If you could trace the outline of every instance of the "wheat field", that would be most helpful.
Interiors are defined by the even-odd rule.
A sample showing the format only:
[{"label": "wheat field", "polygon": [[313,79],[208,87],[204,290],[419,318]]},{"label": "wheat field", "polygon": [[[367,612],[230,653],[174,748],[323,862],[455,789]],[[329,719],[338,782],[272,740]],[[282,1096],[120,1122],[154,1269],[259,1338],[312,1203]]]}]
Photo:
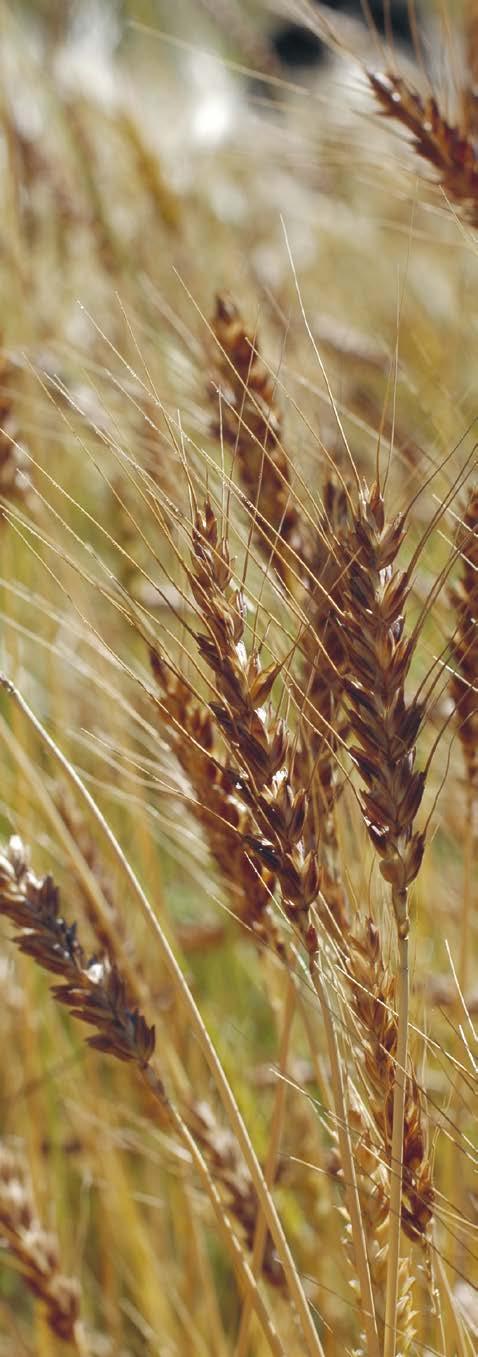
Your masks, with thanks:
[{"label": "wheat field", "polygon": [[[469,1357],[478,1350],[477,1024],[478,614],[478,4],[408,2],[408,46],[393,38],[394,6],[363,6],[362,17],[310,0],[185,0],[183,5],[47,4],[2,5],[0,515],[0,916],[0,1356],[26,1357]],[[270,36],[283,24],[299,24],[323,56],[316,66],[286,66]]]}]

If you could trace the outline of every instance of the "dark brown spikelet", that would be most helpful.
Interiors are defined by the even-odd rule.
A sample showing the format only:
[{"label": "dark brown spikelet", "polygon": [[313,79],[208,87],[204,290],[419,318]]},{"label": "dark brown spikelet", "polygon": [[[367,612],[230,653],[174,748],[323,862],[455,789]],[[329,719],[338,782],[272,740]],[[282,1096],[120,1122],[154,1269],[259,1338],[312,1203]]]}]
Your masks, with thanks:
[{"label": "dark brown spikelet", "polygon": [[293,594],[297,584],[297,577],[310,552],[309,532],[296,504],[291,481],[290,463],[282,444],[282,414],[277,398],[274,379],[260,357],[256,340],[247,333],[239,309],[229,296],[218,295],[212,327],[219,346],[215,355],[217,380],[221,393],[221,420],[214,427],[234,449],[240,480],[248,498],[250,508],[256,515],[256,533],[262,553],[266,555],[272,569]]},{"label": "dark brown spikelet", "polygon": [[436,100],[433,96],[423,98],[408,86],[404,79],[392,73],[380,73],[368,72],[368,79],[381,108],[382,114],[399,122],[409,130],[413,138],[413,144],[418,154],[436,169],[441,184],[453,202],[468,204],[471,224],[478,225],[478,161],[475,143],[458,127],[451,125],[441,113]]},{"label": "dark brown spikelet", "polygon": [[352,740],[350,752],[365,784],[361,799],[366,827],[379,857],[381,874],[392,887],[392,900],[400,935],[406,936],[408,921],[406,901],[408,888],[418,873],[424,850],[424,835],[412,829],[424,789],[424,774],[415,770],[415,746],[423,715],[421,704],[406,699],[405,686],[415,644],[404,635],[404,609],[410,586],[407,573],[393,567],[406,530],[403,514],[387,520],[380,488],[376,485],[363,488],[348,531],[342,535],[342,544],[348,564],[342,579],[343,632],[348,654],[348,675],[345,686]]},{"label": "dark brown spikelet", "polygon": [[[424,774],[415,770],[416,742],[423,716],[423,707],[405,692],[415,641],[406,637],[404,612],[410,588],[409,573],[398,568],[397,559],[407,526],[401,513],[387,520],[382,492],[377,484],[369,488],[364,483],[355,509],[348,505],[348,526],[340,533],[344,565],[340,586],[342,632],[347,649],[347,677],[344,684],[350,727],[350,752],[363,781],[361,803],[366,828],[376,851],[382,876],[389,883],[399,937],[406,938],[409,930],[408,889],[418,873],[424,850],[424,835],[413,828],[424,790]],[[346,962],[351,982],[352,1002],[361,1026],[365,1078],[371,1095],[370,1106],[385,1161],[390,1162],[398,1037],[396,982],[384,964],[383,941],[371,919],[351,931]],[[403,1141],[402,1226],[409,1237],[425,1242],[433,1211],[433,1189],[425,1125],[417,1083],[411,1070],[406,1082]]]},{"label": "dark brown spikelet", "polygon": [[256,535],[262,555],[289,590],[296,595],[311,626],[305,628],[299,644],[302,657],[301,673],[296,698],[302,713],[303,736],[297,747],[297,779],[310,787],[309,807],[309,850],[320,836],[322,866],[328,882],[328,908],[345,923],[346,912],[344,892],[338,879],[334,811],[338,785],[334,735],[341,699],[344,650],[335,622],[333,602],[333,582],[340,568],[330,544],[335,525],[341,514],[344,490],[329,477],[324,487],[324,521],[314,530],[294,501],[291,471],[292,458],[287,457],[282,441],[283,419],[272,375],[261,360],[257,340],[248,335],[237,305],[227,296],[218,297],[212,326],[224,354],[218,372],[227,403],[221,409],[222,433],[234,448],[238,475],[256,519]]},{"label": "dark brown spikelet", "polygon": [[53,993],[57,1000],[68,1007],[74,1016],[97,1029],[96,1035],[88,1038],[88,1044],[125,1061],[132,1061],[145,1068],[154,1052],[155,1038],[154,1028],[148,1026],[138,1010],[130,1006],[126,987],[117,969],[107,957],[87,959],[77,937],[76,924],[68,925],[60,914],[60,899],[58,890],[49,874],[40,880],[30,871],[22,840],[13,835],[6,850],[0,857],[0,913],[8,916],[19,930],[15,940],[21,951],[30,956],[44,969],[62,977],[63,983],[53,986]]},{"label": "dark brown spikelet", "polygon": [[348,913],[344,886],[341,878],[335,818],[335,807],[341,784],[337,755],[347,733],[347,721],[343,700],[347,653],[335,604],[340,596],[339,581],[343,565],[337,547],[347,511],[346,489],[329,475],[323,487],[323,511],[318,526],[313,559],[313,570],[302,605],[310,624],[299,643],[302,659],[297,701],[301,716],[301,735],[297,755],[297,772],[309,788],[309,847],[318,842],[319,858],[323,875],[322,888],[332,914],[346,930]]},{"label": "dark brown spikelet", "polygon": [[32,1189],[18,1155],[0,1144],[0,1233],[2,1241],[18,1265],[28,1288],[44,1307],[48,1326],[58,1339],[68,1342],[74,1341],[79,1324],[80,1308],[80,1290],[77,1282],[63,1274],[60,1267],[58,1242],[53,1234],[44,1230],[38,1218],[34,1203]]},{"label": "dark brown spikelet", "polygon": [[461,577],[450,593],[450,598],[457,620],[456,629],[451,642],[452,658],[455,668],[450,687],[456,707],[468,785],[474,792],[478,792],[478,485],[470,491],[458,531],[457,538],[461,553]]},{"label": "dark brown spikelet", "polygon": [[268,700],[282,667],[276,662],[263,670],[258,649],[248,654],[244,643],[245,623],[245,602],[242,592],[233,587],[227,544],[219,540],[217,522],[210,502],[206,501],[203,514],[196,513],[192,536],[193,551],[190,575],[191,587],[201,615],[208,628],[207,633],[199,632],[196,639],[200,652],[213,673],[220,700],[209,704],[214,717],[228,744],[235,773],[237,794],[252,814],[255,822],[255,832],[243,840],[259,864],[275,875],[280,885],[286,912],[301,928],[306,925],[309,908],[319,893],[319,871],[315,849],[307,850],[303,836],[308,811],[307,796],[301,783],[298,787],[294,775],[294,759],[285,722],[276,716]]},{"label": "dark brown spikelet", "polygon": [[191,813],[202,829],[213,860],[218,868],[224,886],[228,893],[234,914],[257,935],[274,942],[275,950],[281,950],[281,941],[273,921],[270,905],[275,886],[274,874],[264,865],[253,863],[245,845],[254,827],[250,813],[241,801],[236,789],[237,777],[228,759],[226,746],[219,741],[214,720],[208,707],[193,695],[186,681],[170,669],[155,649],[150,654],[153,673],[162,695],[158,705],[162,721],[167,727],[170,743],[179,764],[185,773],[192,790]]}]

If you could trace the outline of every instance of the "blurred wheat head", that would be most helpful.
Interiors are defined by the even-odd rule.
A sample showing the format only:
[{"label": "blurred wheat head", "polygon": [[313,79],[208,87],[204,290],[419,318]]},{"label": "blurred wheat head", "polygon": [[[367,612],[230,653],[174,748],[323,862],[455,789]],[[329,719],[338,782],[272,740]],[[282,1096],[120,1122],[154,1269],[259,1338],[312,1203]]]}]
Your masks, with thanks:
[{"label": "blurred wheat head", "polygon": [[471,0],[454,15],[409,9],[416,54],[407,57],[371,28],[306,1],[281,7],[316,33],[332,52],[328,66],[308,82],[286,80],[267,42],[271,13],[224,2],[185,9],[182,24],[119,30],[105,9],[47,35],[5,9],[1,169],[4,205],[0,452],[2,839],[0,856],[2,1092],[0,1159],[0,1353],[241,1357],[436,1354],[465,1357],[477,1350],[477,1246],[476,829],[478,785],[478,480],[476,464],[476,13]]}]

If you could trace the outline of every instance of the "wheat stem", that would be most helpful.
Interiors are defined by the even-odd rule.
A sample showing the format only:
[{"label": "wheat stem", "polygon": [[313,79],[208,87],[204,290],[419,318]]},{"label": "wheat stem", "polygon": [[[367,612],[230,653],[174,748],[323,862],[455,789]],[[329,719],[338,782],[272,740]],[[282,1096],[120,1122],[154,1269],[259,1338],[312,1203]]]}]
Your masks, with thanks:
[{"label": "wheat stem", "polygon": [[461,927],[459,972],[460,988],[466,1000],[470,954],[470,933],[474,895],[473,890],[473,865],[474,861],[476,828],[475,815],[475,797],[474,788],[468,784],[467,791],[467,801],[464,844],[464,854],[463,907]]},{"label": "wheat stem", "polygon": [[457,1357],[473,1357],[474,1346],[457,1313],[450,1286],[441,1255],[436,1251],[435,1258],[438,1281],[444,1307],[448,1312],[453,1330]]},{"label": "wheat stem", "polygon": [[73,1344],[79,1357],[90,1357],[90,1350],[82,1323],[80,1321],[75,1325],[73,1337]]},{"label": "wheat stem", "polygon": [[[272,1186],[275,1175],[283,1123],[287,1088],[287,1083],[282,1076],[286,1071],[292,1025],[296,1004],[296,992],[293,978],[288,976],[282,1030],[279,1052],[278,1075],[274,1107],[272,1117],[268,1151],[264,1167],[264,1177],[268,1188]],[[251,1264],[251,1270],[255,1277],[260,1274],[267,1234],[267,1224],[263,1212],[259,1210],[256,1223]],[[246,1357],[252,1307],[251,1298],[247,1297],[242,1313],[238,1338],[234,1357]]]},{"label": "wheat stem", "polygon": [[[230,1253],[237,1278],[250,1304],[256,1311],[274,1357],[285,1357],[285,1350],[271,1320],[269,1313],[249,1264],[244,1257],[241,1247],[224,1210],[224,1203],[210,1174],[205,1160],[192,1135],[177,1108],[166,1098],[168,1116],[179,1138],[189,1153],[195,1168],[203,1184],[213,1208],[218,1228]],[[164,1108],[165,1100],[164,1087],[149,1064],[142,1072],[143,1078],[154,1097]]]},{"label": "wheat stem", "polygon": [[217,1085],[218,1091],[242,1151],[286,1277],[288,1287],[299,1317],[309,1357],[324,1357],[323,1347],[315,1327],[306,1297],[279,1217],[270,1193],[267,1188],[259,1162],[232,1090],[218,1055],[184,976],[161,926],[138,879],[101,811],[77,772],[49,734],[14,684],[4,675],[0,673],[0,685],[12,698],[87,804],[114,852],[139,902],[143,913],[154,930],[163,961],[180,993],[187,1010],[201,1050]]},{"label": "wheat stem", "polygon": [[402,1179],[403,1173],[403,1141],[407,1070],[409,990],[409,941],[408,935],[404,937],[398,937],[399,959],[397,982],[397,1004],[398,1018],[396,1059],[393,1102],[393,1113],[391,1159],[390,1211],[390,1225],[385,1314],[384,1357],[395,1357],[397,1336],[397,1302],[398,1298]]},{"label": "wheat stem", "polygon": [[[460,947],[458,973],[460,991],[465,1005],[468,983],[470,952],[472,945],[472,928],[474,897],[474,878],[473,871],[476,839],[475,800],[475,788],[468,782],[463,854],[463,906],[461,922]],[[458,1074],[454,1088],[454,1116],[457,1140],[462,1134],[465,1106],[463,1099],[466,1088],[466,1076]],[[456,1199],[464,1220],[467,1213],[467,1175],[464,1173],[458,1177]],[[454,1264],[460,1269],[463,1261],[463,1237],[457,1229],[453,1252]]]},{"label": "wheat stem", "polygon": [[360,1289],[361,1304],[367,1337],[369,1357],[379,1357],[379,1343],[371,1278],[351,1139],[346,1103],[341,1061],[338,1049],[334,1018],[328,994],[325,988],[323,976],[315,957],[311,963],[311,977],[321,1005],[331,1072],[331,1079],[339,1145],[342,1162],[346,1200],[351,1223],[355,1260]]}]

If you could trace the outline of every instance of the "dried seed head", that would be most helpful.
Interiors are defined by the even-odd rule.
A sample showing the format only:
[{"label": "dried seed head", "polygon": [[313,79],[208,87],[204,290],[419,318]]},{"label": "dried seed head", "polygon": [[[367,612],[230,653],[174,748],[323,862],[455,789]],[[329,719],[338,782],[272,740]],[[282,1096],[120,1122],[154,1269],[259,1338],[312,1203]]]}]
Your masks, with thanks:
[{"label": "dried seed head", "polygon": [[310,530],[296,502],[291,479],[291,465],[282,444],[282,415],[278,405],[275,380],[261,359],[257,339],[248,334],[238,308],[232,298],[222,294],[217,297],[212,327],[219,345],[212,355],[216,374],[213,389],[220,387],[222,397],[220,429],[215,421],[215,428],[222,438],[232,445],[240,479],[254,513],[255,536],[268,564],[291,593],[296,591],[302,567],[309,559],[311,548]]},{"label": "dried seed head", "polygon": [[367,72],[370,85],[380,105],[383,116],[395,119],[411,132],[414,146],[418,154],[436,169],[439,180],[452,201],[468,204],[472,224],[478,221],[478,163],[475,142],[464,132],[449,123],[442,114],[434,97],[430,96],[423,98],[407,85],[404,79],[393,73],[379,73]]},{"label": "dried seed head", "polygon": [[[228,1128],[219,1126],[208,1103],[195,1101],[186,1110],[186,1120],[195,1139],[201,1147],[218,1183],[222,1188],[226,1205],[241,1227],[248,1249],[252,1251],[257,1219],[257,1199],[250,1175],[242,1157],[236,1139]],[[271,1236],[267,1233],[262,1266],[263,1274],[271,1285],[280,1288],[284,1287],[284,1274],[282,1266],[276,1256]]]},{"label": "dried seed head", "polygon": [[45,1231],[40,1223],[34,1205],[32,1189],[18,1155],[0,1144],[0,1233],[8,1249],[19,1265],[29,1290],[43,1303],[49,1328],[59,1338],[66,1342],[73,1341],[80,1314],[80,1290],[76,1281],[65,1276],[60,1269],[58,1243],[54,1235]]},{"label": "dried seed head", "polygon": [[18,837],[14,836],[4,853],[0,855],[0,912],[9,917],[21,931],[14,938],[21,951],[34,959],[43,969],[63,977],[64,983],[54,986],[53,992],[58,1001],[68,1006],[74,1015],[97,1029],[97,1034],[87,1039],[89,1044],[122,1060],[135,1062],[142,1066],[147,1065],[154,1051],[155,1037],[154,1028],[148,1026],[140,1013],[130,1003],[126,987],[117,970],[108,957],[87,959],[83,949],[78,940],[76,923],[68,925],[60,914],[59,892],[51,877],[36,878],[27,865],[26,851]]},{"label": "dried seed head", "polygon": [[394,571],[395,559],[407,529],[403,514],[387,522],[383,498],[378,486],[363,487],[356,510],[340,540],[348,567],[341,578],[342,632],[347,651],[349,673],[344,685],[353,740],[350,751],[365,784],[360,797],[366,826],[379,858],[380,873],[392,888],[392,897],[400,938],[408,932],[407,889],[418,873],[424,850],[424,837],[412,828],[424,792],[424,774],[414,770],[416,740],[423,717],[423,708],[418,702],[406,700],[405,686],[413,654],[414,643],[405,637],[403,612],[410,583],[403,571]]}]

